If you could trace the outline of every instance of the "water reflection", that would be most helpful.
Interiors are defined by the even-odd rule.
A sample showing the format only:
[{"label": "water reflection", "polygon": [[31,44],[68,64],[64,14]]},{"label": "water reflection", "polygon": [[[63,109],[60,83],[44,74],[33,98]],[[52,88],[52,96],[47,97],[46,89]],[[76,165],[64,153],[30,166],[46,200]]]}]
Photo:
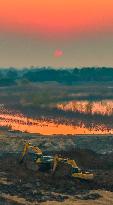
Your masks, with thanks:
[{"label": "water reflection", "polygon": [[64,103],[59,104],[58,103],[57,108],[65,111],[70,110],[70,111],[84,113],[89,114],[93,114],[108,115],[108,116],[113,115],[113,100],[104,100],[96,102],[88,101],[72,101]]},{"label": "water reflection", "polygon": [[53,120],[49,121],[42,119],[44,120],[37,120],[32,118],[28,118],[24,115],[20,113],[18,114],[14,114],[14,112],[2,108],[1,110],[0,108],[0,126],[7,126],[11,127],[12,130],[18,130],[23,132],[34,133],[39,133],[44,135],[61,134],[65,135],[69,134],[73,135],[78,134],[113,134],[113,129],[109,129],[103,124],[96,126],[93,125],[92,127],[86,127],[84,123],[80,123],[79,127],[78,125],[65,124],[57,123]]}]

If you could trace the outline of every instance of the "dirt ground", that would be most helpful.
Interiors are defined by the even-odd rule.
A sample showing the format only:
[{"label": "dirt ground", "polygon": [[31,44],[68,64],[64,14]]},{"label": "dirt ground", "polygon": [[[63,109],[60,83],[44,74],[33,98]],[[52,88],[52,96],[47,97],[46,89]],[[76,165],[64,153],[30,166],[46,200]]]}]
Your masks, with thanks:
[{"label": "dirt ground", "polygon": [[[60,204],[65,205],[71,205],[75,204],[80,205],[84,205],[88,204],[93,205],[109,205],[113,204],[113,168],[107,169],[108,168],[103,166],[102,170],[97,166],[93,171],[95,176],[93,181],[83,181],[69,177],[65,177],[61,175],[57,175],[53,176],[49,173],[43,173],[31,170],[26,168],[25,164],[20,165],[18,161],[19,154],[11,153],[4,153],[0,158],[0,205],[35,205],[39,204],[44,205],[49,205],[53,204],[60,205]],[[106,155],[103,160],[103,164],[107,160]],[[89,170],[90,168],[90,162],[89,164]],[[59,168],[59,173],[61,171]],[[87,158],[86,160],[88,165]],[[90,154],[89,157],[90,160]],[[73,155],[74,157],[74,152]],[[82,156],[83,159],[83,155]]]},{"label": "dirt ground", "polygon": [[[3,132],[0,136],[0,205],[53,205],[51,204],[60,205],[87,205],[113,205],[113,162],[112,141],[112,137],[107,137],[103,136],[92,138],[80,137],[78,142],[76,137],[56,137],[58,136],[52,138],[34,135],[34,136],[26,134],[18,133],[13,133]],[[51,175],[51,173],[43,173],[29,169],[24,163],[20,165],[19,160],[20,154],[24,146],[24,143],[28,141],[34,145],[39,146],[45,153],[47,150],[47,154],[61,154],[61,156],[70,158],[75,160],[81,169],[88,170],[94,173],[94,180],[90,181],[83,181],[67,176],[62,175],[62,168],[66,170],[66,167],[59,167],[59,168],[54,176]],[[104,148],[104,154],[102,154],[102,148]],[[83,148],[78,148],[81,144]],[[88,150],[90,146],[93,150]]]}]

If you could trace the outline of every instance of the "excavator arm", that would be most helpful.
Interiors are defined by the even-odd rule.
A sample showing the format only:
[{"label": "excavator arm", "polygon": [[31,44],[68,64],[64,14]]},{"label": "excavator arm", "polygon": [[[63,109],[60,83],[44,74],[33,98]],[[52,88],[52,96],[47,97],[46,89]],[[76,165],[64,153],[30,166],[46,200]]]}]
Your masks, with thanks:
[{"label": "excavator arm", "polygon": [[74,161],[76,160],[72,160],[67,158],[58,157],[60,156],[56,155],[55,156],[53,160],[53,164],[52,173],[54,173],[59,163],[60,162],[67,163],[65,164],[71,165],[72,168],[75,168],[79,170],[79,168],[76,162]]},{"label": "excavator arm", "polygon": [[67,159],[67,164],[71,165],[73,168],[78,168],[78,166],[76,162],[74,161],[76,160]]},{"label": "excavator arm", "polygon": [[26,143],[24,147],[20,161],[20,163],[22,163],[26,154],[27,154],[29,149],[31,148],[37,155],[42,155],[42,150],[37,147],[30,144],[31,143]]},{"label": "excavator arm", "polygon": [[57,155],[56,154],[53,160],[52,173],[53,174],[54,174],[59,163],[62,162],[65,164],[69,165],[71,168],[71,172],[73,176],[73,173],[77,172],[76,173],[82,172],[81,171],[76,162],[74,161],[76,160],[65,158],[60,157]]}]

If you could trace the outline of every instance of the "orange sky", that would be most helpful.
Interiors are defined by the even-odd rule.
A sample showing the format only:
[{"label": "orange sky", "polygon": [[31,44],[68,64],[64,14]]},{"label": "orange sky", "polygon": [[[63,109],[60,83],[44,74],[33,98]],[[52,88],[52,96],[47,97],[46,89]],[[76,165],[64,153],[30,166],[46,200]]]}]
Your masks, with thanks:
[{"label": "orange sky", "polygon": [[113,30],[113,0],[0,0],[0,30],[5,31],[13,32],[30,33],[37,33],[45,36],[50,34],[55,35],[60,35],[79,34],[87,32],[99,32],[107,30]]},{"label": "orange sky", "polygon": [[[113,0],[0,0],[0,67],[7,67],[12,66],[16,67],[31,66],[42,66],[65,67],[98,66],[113,66]],[[55,58],[55,51],[59,51],[64,55],[58,55],[59,57]]]}]

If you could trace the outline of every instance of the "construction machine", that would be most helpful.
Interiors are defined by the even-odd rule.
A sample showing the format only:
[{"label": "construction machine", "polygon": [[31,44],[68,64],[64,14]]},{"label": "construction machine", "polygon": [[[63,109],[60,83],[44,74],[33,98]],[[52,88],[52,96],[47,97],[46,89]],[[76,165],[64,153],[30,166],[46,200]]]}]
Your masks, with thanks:
[{"label": "construction machine", "polygon": [[[55,174],[59,167],[59,163],[60,164],[70,167],[71,173],[70,171],[70,176],[72,176],[72,177],[86,180],[90,180],[94,178],[94,177],[93,173],[81,170],[78,166],[75,160],[58,156],[58,155],[53,156],[43,155],[43,153],[41,149],[37,147],[30,144],[31,143],[26,143],[23,150],[20,161],[20,163],[24,162],[30,148],[33,152],[32,159],[35,163],[37,167],[37,170],[43,172],[48,172],[48,171],[53,175]],[[63,165],[62,168],[63,170]]]}]

